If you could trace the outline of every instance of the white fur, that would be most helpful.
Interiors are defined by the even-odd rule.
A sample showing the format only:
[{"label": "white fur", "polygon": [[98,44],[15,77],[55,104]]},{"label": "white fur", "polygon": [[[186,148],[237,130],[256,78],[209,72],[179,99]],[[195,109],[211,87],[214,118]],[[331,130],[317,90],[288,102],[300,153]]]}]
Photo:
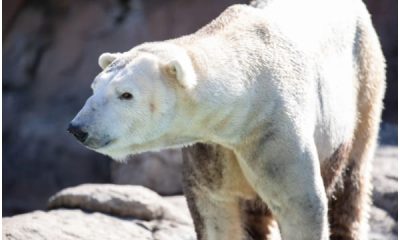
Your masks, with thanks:
[{"label": "white fur", "polygon": [[[140,45],[125,53],[119,54],[103,54],[99,60],[99,65],[104,68],[113,61],[124,60],[128,62],[125,67],[115,72],[101,72],[94,82],[94,93],[74,121],[86,124],[90,134],[100,137],[107,136],[114,142],[95,150],[121,160],[128,155],[145,151],[184,146],[199,142],[209,142],[219,144],[235,151],[239,159],[239,163],[251,185],[268,204],[277,216],[284,239],[328,239],[327,202],[321,177],[318,173],[320,164],[327,159],[340,144],[351,140],[357,121],[357,97],[358,85],[356,65],[353,49],[355,30],[358,21],[369,22],[364,16],[365,7],[359,0],[316,0],[294,1],[288,0],[274,1],[264,1],[264,9],[256,9],[248,6],[236,5],[225,11],[220,21],[227,26],[208,35],[207,29],[179,39]],[[125,91],[131,92],[135,98],[130,101],[121,101],[117,96]],[[266,130],[271,131],[273,140],[257,145]],[[167,66],[176,75],[174,80],[162,70]],[[270,166],[279,166],[276,176],[268,175],[268,171],[275,172]],[[149,109],[152,102],[158,107],[153,112]],[[256,152],[261,158],[252,158]],[[208,236],[218,236],[210,232]]]}]

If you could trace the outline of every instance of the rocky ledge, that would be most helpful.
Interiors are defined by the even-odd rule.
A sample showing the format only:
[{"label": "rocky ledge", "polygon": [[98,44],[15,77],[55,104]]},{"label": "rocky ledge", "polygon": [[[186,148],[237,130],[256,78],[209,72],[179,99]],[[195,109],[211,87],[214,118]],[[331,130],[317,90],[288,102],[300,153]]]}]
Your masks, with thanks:
[{"label": "rocky ledge", "polygon": [[64,189],[49,199],[49,211],[36,211],[11,217],[3,218],[3,239],[17,240],[29,239],[53,240],[86,239],[107,240],[134,239],[181,240],[196,239],[191,219],[183,196],[163,198],[156,193],[146,188],[139,186],[126,186],[106,184],[85,184],[76,187]]},{"label": "rocky ledge", "polygon": [[[75,187],[64,189],[49,199],[49,211],[39,211],[3,218],[2,222],[3,228],[3,239],[11,240],[36,239],[46,240],[93,239],[99,240],[128,239],[138,239],[177,240],[196,239],[184,196],[168,197],[162,197],[149,189],[139,186],[103,184],[86,184]],[[397,183],[398,179],[397,166],[397,147],[380,147],[377,152],[373,168],[373,204],[370,222],[371,223],[370,240],[387,239],[397,239],[397,224],[398,218],[397,211],[398,207],[397,202],[398,196]]]}]

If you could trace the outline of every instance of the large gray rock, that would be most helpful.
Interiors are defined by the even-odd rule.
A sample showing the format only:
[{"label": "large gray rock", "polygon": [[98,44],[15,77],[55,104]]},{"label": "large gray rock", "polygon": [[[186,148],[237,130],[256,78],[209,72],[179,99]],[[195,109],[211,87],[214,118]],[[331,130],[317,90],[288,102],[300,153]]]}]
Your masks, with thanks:
[{"label": "large gray rock", "polygon": [[65,189],[59,192],[50,198],[48,205],[49,209],[62,208],[77,208],[88,211],[95,211],[123,217],[134,217],[143,220],[151,220],[164,219],[176,221],[184,223],[188,223],[187,216],[185,216],[178,211],[169,203],[156,193],[142,186],[127,186],[108,184],[85,184],[78,186]]},{"label": "large gray rock", "polygon": [[164,199],[151,190],[138,186],[127,186],[86,184],[66,189],[58,193],[49,200],[49,207],[54,210],[46,212],[40,211],[3,218],[3,240],[52,240],[56,239],[61,240],[77,239],[88,240],[140,239],[163,240],[183,240],[196,239],[192,223],[184,197],[171,197]]},{"label": "large gray rock", "polygon": [[3,218],[3,239],[17,240],[30,239],[34,240],[41,239],[51,240],[58,239],[111,239],[152,239],[152,233],[139,225],[135,224],[135,220],[117,218],[112,216],[101,213],[87,213],[77,209],[60,209],[47,212],[37,211],[31,213],[18,215],[13,217]]},{"label": "large gray rock", "polygon": [[77,209],[58,209],[47,212],[37,211],[12,217],[3,218],[2,222],[3,226],[3,240],[79,240],[119,240],[123,239],[138,240],[186,240],[195,239],[195,235],[193,231],[193,227],[172,221],[164,220],[143,221],[131,218],[121,218],[97,212],[90,213]]}]

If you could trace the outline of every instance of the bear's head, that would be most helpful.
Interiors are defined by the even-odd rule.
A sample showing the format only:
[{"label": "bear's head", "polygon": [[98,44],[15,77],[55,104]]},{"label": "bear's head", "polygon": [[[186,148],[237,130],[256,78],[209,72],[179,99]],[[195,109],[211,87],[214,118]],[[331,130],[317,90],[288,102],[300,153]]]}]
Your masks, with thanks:
[{"label": "bear's head", "polygon": [[191,59],[184,49],[172,44],[164,44],[155,46],[142,45],[124,53],[104,53],[99,58],[99,65],[103,70],[95,79],[92,84],[93,95],[89,97],[82,109],[71,122],[68,129],[79,141],[89,148],[117,159],[123,159],[129,155],[145,151],[176,147],[196,142],[198,137],[192,134],[191,123],[187,121],[191,111],[196,107],[190,96],[197,83],[197,77]]}]

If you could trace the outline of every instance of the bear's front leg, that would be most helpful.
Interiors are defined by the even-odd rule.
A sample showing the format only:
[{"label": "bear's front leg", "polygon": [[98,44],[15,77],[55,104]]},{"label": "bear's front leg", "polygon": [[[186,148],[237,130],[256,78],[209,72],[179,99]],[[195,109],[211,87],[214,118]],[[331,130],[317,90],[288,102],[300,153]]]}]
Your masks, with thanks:
[{"label": "bear's front leg", "polygon": [[232,151],[216,145],[197,144],[192,147],[184,149],[184,165],[183,163],[184,191],[194,223],[197,236],[199,240],[244,240],[246,233],[242,226],[240,202],[241,197],[254,196],[255,192],[250,188],[241,171],[236,158]]},{"label": "bear's front leg", "polygon": [[239,148],[241,158],[239,162],[246,177],[255,190],[271,209],[278,222],[283,240],[327,240],[329,237],[329,230],[327,214],[327,201],[324,189],[322,178],[320,174],[318,158],[315,146],[311,141],[306,141],[295,136],[279,136],[278,132],[272,137],[260,137],[247,145]]},{"label": "bear's front leg", "polygon": [[234,199],[229,199],[229,201],[223,201],[213,200],[210,195],[204,193],[200,194],[195,194],[191,196],[197,196],[194,198],[188,199],[189,206],[192,214],[196,232],[199,240],[245,240],[244,233],[241,223],[239,203]]}]

